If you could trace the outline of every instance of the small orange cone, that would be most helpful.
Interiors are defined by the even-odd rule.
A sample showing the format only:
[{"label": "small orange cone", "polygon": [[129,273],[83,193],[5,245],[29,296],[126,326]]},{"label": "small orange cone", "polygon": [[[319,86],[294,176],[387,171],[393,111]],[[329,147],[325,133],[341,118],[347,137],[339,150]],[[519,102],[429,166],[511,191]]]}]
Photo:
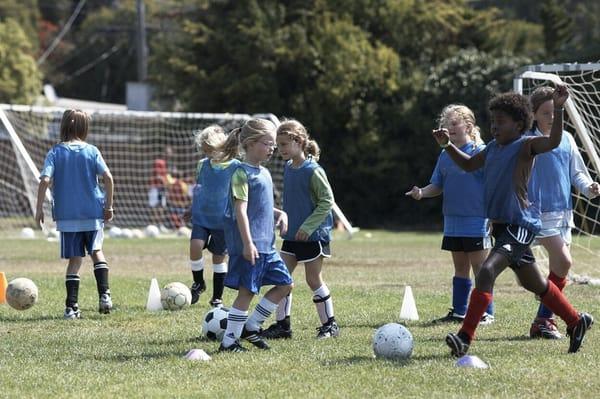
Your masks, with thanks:
[{"label": "small orange cone", "polygon": [[2,304],[6,303],[6,296],[7,282],[6,277],[4,272],[0,272],[0,304]]}]

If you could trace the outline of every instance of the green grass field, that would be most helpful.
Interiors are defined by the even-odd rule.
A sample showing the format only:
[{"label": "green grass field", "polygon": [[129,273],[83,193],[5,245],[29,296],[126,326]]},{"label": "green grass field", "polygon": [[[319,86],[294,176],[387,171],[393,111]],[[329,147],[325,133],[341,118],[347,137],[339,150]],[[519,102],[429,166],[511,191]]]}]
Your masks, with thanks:
[{"label": "green grass field", "polygon": [[[332,293],[342,336],[336,339],[315,341],[318,318],[301,268],[297,268],[293,314],[294,340],[272,341],[272,351],[253,350],[242,354],[218,354],[216,343],[199,339],[202,315],[209,309],[205,293],[198,304],[179,312],[149,313],[144,309],[151,277],[157,277],[161,286],[174,280],[190,284],[186,239],[106,240],[104,248],[111,267],[111,287],[116,310],[109,316],[97,314],[97,293],[89,259],[84,264],[79,302],[85,319],[73,321],[63,321],[65,263],[58,259],[58,245],[41,240],[30,241],[7,238],[0,240],[0,269],[10,278],[29,277],[39,286],[39,302],[31,309],[21,312],[0,304],[0,397],[213,397],[217,398],[292,397],[310,398],[415,397],[433,398],[468,397],[517,397],[588,398],[600,395],[600,334],[592,328],[579,354],[567,354],[568,339],[550,342],[526,338],[537,304],[535,297],[518,286],[510,269],[499,277],[496,287],[496,323],[480,327],[470,353],[480,357],[492,367],[486,370],[456,368],[443,339],[446,333],[457,330],[457,325],[430,325],[430,321],[445,314],[449,305],[452,269],[449,254],[439,251],[440,235],[360,231],[351,241],[340,237],[332,244],[333,258],[326,262],[324,274]],[[411,361],[404,363],[374,359],[370,342],[375,328],[398,319],[405,284],[412,287],[421,321],[407,323],[416,343]],[[600,287],[570,284],[565,291],[576,307],[600,317]],[[594,275],[593,260],[589,254],[574,252],[576,273]],[[209,362],[191,362],[182,358],[192,348],[202,348],[214,358]],[[226,289],[225,303],[230,304],[235,292]]]}]

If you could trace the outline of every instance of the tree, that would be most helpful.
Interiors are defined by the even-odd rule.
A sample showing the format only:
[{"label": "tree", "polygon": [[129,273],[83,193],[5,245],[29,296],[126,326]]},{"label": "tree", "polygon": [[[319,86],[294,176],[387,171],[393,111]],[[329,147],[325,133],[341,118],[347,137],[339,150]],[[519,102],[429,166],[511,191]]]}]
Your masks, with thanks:
[{"label": "tree", "polygon": [[27,36],[17,21],[8,18],[4,23],[0,23],[0,102],[6,103],[29,104],[33,103],[37,97],[41,92],[41,75],[35,60],[32,56],[32,46]]},{"label": "tree", "polygon": [[573,21],[564,8],[555,0],[544,0],[540,10],[540,14],[542,22],[544,35],[544,45],[548,56],[556,57],[561,47],[569,41],[573,36]]}]

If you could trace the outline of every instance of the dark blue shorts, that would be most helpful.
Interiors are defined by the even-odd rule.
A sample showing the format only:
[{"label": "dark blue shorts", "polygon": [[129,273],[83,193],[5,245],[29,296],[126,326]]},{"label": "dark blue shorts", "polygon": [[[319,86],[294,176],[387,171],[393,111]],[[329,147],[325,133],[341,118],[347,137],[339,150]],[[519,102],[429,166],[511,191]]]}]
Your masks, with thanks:
[{"label": "dark blue shorts", "polygon": [[268,285],[283,286],[290,285],[294,282],[285,264],[277,252],[274,251],[267,254],[261,252],[256,260],[254,266],[241,255],[234,255],[230,256],[228,266],[228,272],[224,282],[225,286],[237,290],[240,286],[246,288],[257,296],[261,287]]},{"label": "dark blue shorts", "polygon": [[208,249],[212,254],[217,255],[226,255],[227,253],[226,245],[224,235],[224,231],[215,229],[208,229],[202,226],[198,225],[193,225],[192,229],[191,238],[193,240],[195,239],[204,241],[204,248]]},{"label": "dark blue shorts", "polygon": [[101,250],[103,245],[104,233],[102,229],[82,232],[61,232],[59,241],[60,243],[60,248],[61,258],[66,259],[74,257],[85,257],[85,252],[91,255],[95,251]]}]

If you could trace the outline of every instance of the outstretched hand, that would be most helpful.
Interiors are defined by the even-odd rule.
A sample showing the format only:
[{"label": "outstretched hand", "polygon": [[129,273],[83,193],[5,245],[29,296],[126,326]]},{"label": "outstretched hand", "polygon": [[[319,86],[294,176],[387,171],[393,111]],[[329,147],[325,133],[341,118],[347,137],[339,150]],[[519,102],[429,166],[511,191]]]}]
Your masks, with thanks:
[{"label": "outstretched hand", "polygon": [[559,108],[563,107],[565,103],[569,96],[569,94],[566,86],[564,85],[557,85],[557,86],[554,91],[552,97],[554,105],[555,108]]},{"label": "outstretched hand", "polygon": [[410,196],[414,199],[417,200],[421,200],[423,196],[422,195],[422,189],[416,186],[413,186],[411,190],[405,193],[405,196]]},{"label": "outstretched hand", "polygon": [[432,131],[432,134],[435,139],[440,146],[444,146],[448,144],[449,142],[449,132],[448,130],[444,128],[439,128],[441,129],[436,129]]},{"label": "outstretched hand", "polygon": [[593,196],[599,196],[600,194],[600,184],[597,182],[595,182],[591,184],[589,188],[590,192]]}]

